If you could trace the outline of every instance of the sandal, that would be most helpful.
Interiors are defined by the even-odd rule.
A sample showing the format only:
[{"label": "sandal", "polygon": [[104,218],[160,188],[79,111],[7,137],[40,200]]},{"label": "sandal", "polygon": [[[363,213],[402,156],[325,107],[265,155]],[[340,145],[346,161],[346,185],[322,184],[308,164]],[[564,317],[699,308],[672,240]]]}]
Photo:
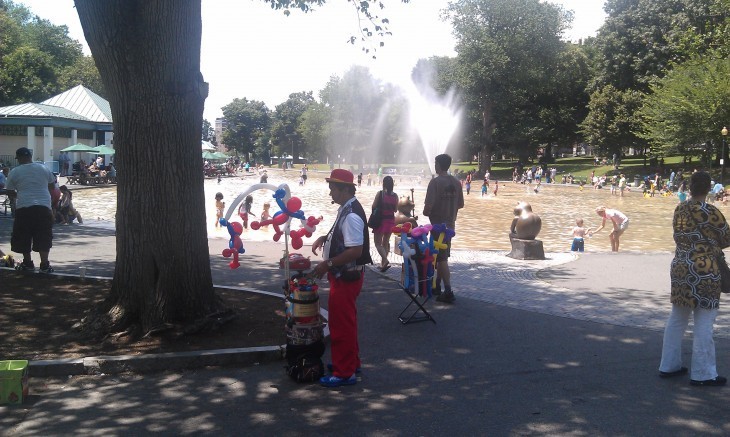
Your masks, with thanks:
[{"label": "sandal", "polygon": [[380,272],[385,272],[392,266],[389,263],[384,266],[380,268]]}]

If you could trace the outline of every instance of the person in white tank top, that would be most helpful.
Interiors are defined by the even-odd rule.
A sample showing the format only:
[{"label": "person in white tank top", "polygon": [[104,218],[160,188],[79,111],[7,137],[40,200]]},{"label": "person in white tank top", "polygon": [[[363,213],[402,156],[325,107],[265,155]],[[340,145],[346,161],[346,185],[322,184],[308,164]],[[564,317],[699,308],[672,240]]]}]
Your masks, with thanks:
[{"label": "person in white tank top", "polygon": [[590,235],[598,232],[604,228],[608,219],[613,223],[613,229],[609,235],[609,238],[611,242],[612,252],[618,252],[619,250],[620,238],[629,225],[629,220],[627,216],[618,210],[606,208],[605,206],[599,206],[596,210],[597,215],[603,218],[602,223],[596,230],[589,234]]}]

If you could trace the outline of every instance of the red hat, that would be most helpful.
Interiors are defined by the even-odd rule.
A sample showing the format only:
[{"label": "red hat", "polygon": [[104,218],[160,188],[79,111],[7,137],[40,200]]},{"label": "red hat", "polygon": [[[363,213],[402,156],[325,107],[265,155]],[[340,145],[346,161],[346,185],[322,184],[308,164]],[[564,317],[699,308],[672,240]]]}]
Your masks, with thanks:
[{"label": "red hat", "polygon": [[354,175],[350,171],[343,169],[334,169],[331,173],[330,177],[324,179],[329,183],[338,183],[342,184],[355,185],[354,180]]}]

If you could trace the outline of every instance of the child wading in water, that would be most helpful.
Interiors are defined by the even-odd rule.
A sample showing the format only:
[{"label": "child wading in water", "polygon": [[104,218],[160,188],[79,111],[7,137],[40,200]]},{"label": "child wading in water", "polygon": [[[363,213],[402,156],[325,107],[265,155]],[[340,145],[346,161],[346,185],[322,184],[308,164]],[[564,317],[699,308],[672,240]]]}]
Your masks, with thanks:
[{"label": "child wading in water", "polygon": [[[261,212],[260,219],[262,221],[266,220],[271,219],[270,208],[270,203],[267,202],[263,204],[263,211]],[[265,228],[268,228],[268,225],[266,225]]]},{"label": "child wading in water", "polygon": [[580,252],[584,252],[584,237],[591,232],[591,228],[587,229],[583,227],[584,223],[583,219],[579,218],[576,221],[576,226],[572,229],[573,243],[572,241],[571,251],[573,252],[577,251]]},{"label": "child wading in water", "polygon": [[225,207],[225,202],[222,201],[223,197],[222,193],[218,192],[215,196],[216,202],[216,218],[215,227],[218,228],[220,227],[220,219],[223,218],[224,211]]},{"label": "child wading in water", "polygon": [[488,184],[485,180],[481,188],[481,196],[483,197],[487,194]]},{"label": "child wading in water", "polygon": [[248,227],[248,215],[256,216],[251,211],[253,201],[253,197],[249,194],[245,199],[244,204],[243,202],[239,208],[238,213],[242,220],[243,227],[247,229]]}]

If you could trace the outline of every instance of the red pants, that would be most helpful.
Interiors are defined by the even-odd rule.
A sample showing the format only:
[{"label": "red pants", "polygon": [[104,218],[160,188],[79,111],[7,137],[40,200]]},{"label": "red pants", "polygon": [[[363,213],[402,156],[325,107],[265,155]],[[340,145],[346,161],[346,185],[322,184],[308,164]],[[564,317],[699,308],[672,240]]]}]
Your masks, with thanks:
[{"label": "red pants", "polygon": [[364,273],[358,281],[346,282],[336,278],[329,272],[328,277],[330,285],[330,293],[328,303],[329,322],[331,345],[331,353],[333,368],[333,375],[342,378],[348,378],[355,374],[356,369],[361,367],[359,351],[357,328],[357,315],[356,300],[360,293],[364,280]]}]

